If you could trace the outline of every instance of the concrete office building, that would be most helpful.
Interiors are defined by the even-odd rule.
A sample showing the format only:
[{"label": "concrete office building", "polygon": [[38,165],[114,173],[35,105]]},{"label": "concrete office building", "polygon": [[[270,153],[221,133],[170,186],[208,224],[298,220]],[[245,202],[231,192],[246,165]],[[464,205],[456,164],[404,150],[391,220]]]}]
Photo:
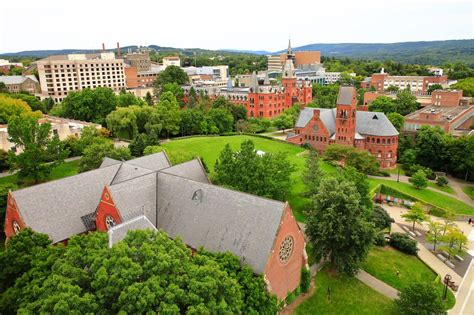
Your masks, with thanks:
[{"label": "concrete office building", "polygon": [[124,60],[120,58],[116,58],[114,53],[110,52],[101,52],[103,53],[81,54],[74,54],[50,56],[41,60],[37,61],[38,73],[39,73],[41,89],[41,98],[53,98],[55,102],[60,102],[71,92],[76,91],[80,91],[86,88],[108,87],[118,93],[122,89],[126,87],[125,83]]}]

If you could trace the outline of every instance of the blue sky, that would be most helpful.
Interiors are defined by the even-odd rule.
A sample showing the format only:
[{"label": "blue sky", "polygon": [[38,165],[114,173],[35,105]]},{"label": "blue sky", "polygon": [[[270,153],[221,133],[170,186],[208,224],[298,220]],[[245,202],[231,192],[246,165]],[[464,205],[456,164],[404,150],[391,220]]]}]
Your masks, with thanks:
[{"label": "blue sky", "polygon": [[280,0],[266,1],[251,0],[225,1],[196,0],[166,1],[109,1],[91,0],[71,1],[49,0],[23,0],[3,2],[0,8],[0,53],[29,50],[72,48],[100,48],[103,41],[108,49],[114,47],[118,40],[122,46],[134,44],[168,46],[185,48],[194,47],[210,49],[225,48],[274,51],[285,48],[289,35],[294,46],[318,43],[356,42],[362,43],[457,39],[472,39],[474,31],[474,9],[472,0],[370,0],[348,1],[344,0],[316,1],[301,0],[297,1]]}]

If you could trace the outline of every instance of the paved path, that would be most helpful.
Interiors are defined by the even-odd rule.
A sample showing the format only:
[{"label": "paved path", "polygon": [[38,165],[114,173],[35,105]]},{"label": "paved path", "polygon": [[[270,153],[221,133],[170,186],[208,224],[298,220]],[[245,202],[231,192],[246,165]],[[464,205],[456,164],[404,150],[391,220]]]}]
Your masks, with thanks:
[{"label": "paved path", "polygon": [[384,282],[374,277],[363,270],[360,269],[358,273],[356,274],[356,278],[358,279],[376,291],[380,293],[393,300],[397,298],[398,296],[398,290],[397,290]]},{"label": "paved path", "polygon": [[[0,178],[6,177],[12,175],[13,175],[18,171],[14,171],[12,172],[7,171],[5,172],[0,173]],[[80,157],[72,157],[65,159],[65,162],[69,162],[77,160],[78,160],[82,157],[78,156]]]},{"label": "paved path", "polygon": [[470,315],[474,314],[474,269],[473,260],[471,263],[469,268],[459,287],[458,291],[455,293],[456,299],[456,303],[454,307],[447,313],[450,315]]}]

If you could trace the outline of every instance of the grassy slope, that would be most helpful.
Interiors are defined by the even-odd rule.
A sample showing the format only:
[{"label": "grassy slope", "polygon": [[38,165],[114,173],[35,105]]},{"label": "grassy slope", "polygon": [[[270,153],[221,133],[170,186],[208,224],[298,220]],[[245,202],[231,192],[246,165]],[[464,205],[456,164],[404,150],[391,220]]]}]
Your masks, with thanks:
[{"label": "grassy slope", "polygon": [[388,180],[375,178],[369,178],[369,181],[371,188],[375,187],[380,184],[383,184],[387,186],[391,187],[411,196],[423,202],[437,206],[444,209],[450,210],[458,214],[474,214],[474,208],[454,198],[444,195],[438,193],[434,191],[426,189],[419,190],[415,188],[411,185],[406,183],[399,183],[395,181]]},{"label": "grassy slope", "polygon": [[448,193],[455,195],[456,194],[453,188],[448,185],[449,186],[439,186],[435,183],[432,182],[428,182],[428,186],[435,189]]},{"label": "grassy slope", "polygon": [[[288,152],[288,160],[296,167],[296,171],[292,175],[293,182],[290,195],[288,196],[288,200],[298,221],[304,221],[304,216],[302,211],[309,202],[307,198],[300,197],[304,189],[304,185],[301,179],[301,174],[304,169],[305,160],[303,148],[277,141],[258,137],[246,136],[224,136],[222,137],[199,137],[189,138],[171,141],[163,144],[169,151],[178,150],[190,151],[193,155],[197,155],[201,157],[209,168],[212,173],[216,161],[221,151],[228,142],[234,151],[239,149],[242,142],[246,140],[251,140],[254,142],[256,149],[271,153],[284,152]],[[331,172],[335,169],[327,163],[321,163],[322,169],[327,172]]]},{"label": "grassy slope", "polygon": [[474,200],[474,186],[467,186],[463,188],[463,190],[470,198]]},{"label": "grassy slope", "polygon": [[[369,273],[379,279],[397,289],[400,290],[407,286],[412,282],[434,281],[437,277],[436,273],[434,272],[416,256],[408,255],[390,247],[380,248],[382,247],[374,247],[370,252],[365,262],[363,263],[362,268]],[[455,299],[451,291],[449,291],[448,298],[448,309],[454,306]],[[444,286],[439,281],[437,286],[441,293]],[[396,274],[397,270],[401,273],[398,277]]]},{"label": "grassy slope", "polygon": [[[355,278],[346,277],[338,275],[333,275],[325,270],[318,272],[315,279],[316,283],[316,292],[296,309],[295,314],[368,314],[372,315],[379,314],[396,314],[395,305],[391,300],[370,288]],[[330,288],[331,294],[331,298],[329,301],[327,294],[328,288]]]}]

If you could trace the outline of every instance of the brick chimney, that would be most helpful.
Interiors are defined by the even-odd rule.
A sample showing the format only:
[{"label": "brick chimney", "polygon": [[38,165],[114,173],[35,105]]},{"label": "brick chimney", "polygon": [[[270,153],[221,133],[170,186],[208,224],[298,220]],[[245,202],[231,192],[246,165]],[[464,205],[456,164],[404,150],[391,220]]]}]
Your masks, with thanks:
[{"label": "brick chimney", "polygon": [[105,52],[105,45],[106,44],[102,43],[102,51]]},{"label": "brick chimney", "polygon": [[121,51],[120,46],[118,41],[117,44],[117,55],[119,59],[121,56]]}]

